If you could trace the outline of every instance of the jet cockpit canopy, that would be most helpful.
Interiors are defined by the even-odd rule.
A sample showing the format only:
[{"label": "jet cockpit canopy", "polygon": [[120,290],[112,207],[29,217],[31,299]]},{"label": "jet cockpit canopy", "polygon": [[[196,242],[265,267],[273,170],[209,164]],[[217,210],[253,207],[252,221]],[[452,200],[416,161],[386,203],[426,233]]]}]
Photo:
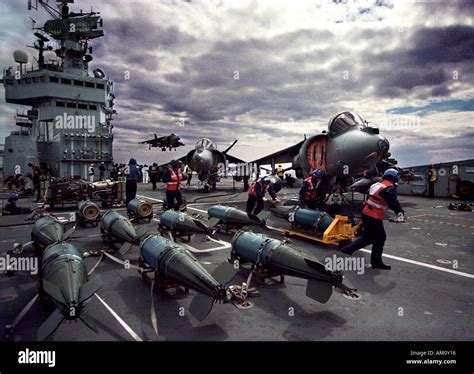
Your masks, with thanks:
[{"label": "jet cockpit canopy", "polygon": [[342,134],[351,129],[356,128],[362,129],[367,127],[367,123],[361,116],[354,112],[350,112],[346,111],[348,112],[343,112],[337,115],[330,120],[328,126],[329,133],[330,137],[336,137]]},{"label": "jet cockpit canopy", "polygon": [[207,138],[203,138],[199,140],[198,140],[196,144],[195,149],[199,152],[200,152],[205,149],[210,150],[214,150],[215,148],[215,147],[211,140]]}]

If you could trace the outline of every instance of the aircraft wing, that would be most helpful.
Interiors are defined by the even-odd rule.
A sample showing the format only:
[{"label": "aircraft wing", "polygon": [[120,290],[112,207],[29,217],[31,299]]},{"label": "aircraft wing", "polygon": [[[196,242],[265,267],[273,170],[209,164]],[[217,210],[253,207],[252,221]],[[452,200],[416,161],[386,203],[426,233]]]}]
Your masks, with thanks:
[{"label": "aircraft wing", "polygon": [[227,161],[230,163],[240,164],[247,163],[247,161],[245,161],[234,156],[232,156],[228,154],[225,155]]},{"label": "aircraft wing", "polygon": [[253,163],[257,163],[259,165],[271,165],[272,163],[277,164],[288,163],[292,163],[294,157],[298,154],[300,149],[304,142],[304,140],[294,145],[266,156],[260,158],[252,161]]},{"label": "aircraft wing", "polygon": [[164,142],[166,137],[164,136],[162,137],[157,137],[147,140],[138,143],[141,144],[152,144],[153,146],[157,146],[163,143]]},{"label": "aircraft wing", "polygon": [[[184,164],[186,164],[186,162],[187,156],[185,156],[187,155],[183,156],[179,158],[174,158],[174,160],[179,161],[180,161]],[[171,160],[170,161],[164,164],[158,166],[161,167],[166,168]]]}]

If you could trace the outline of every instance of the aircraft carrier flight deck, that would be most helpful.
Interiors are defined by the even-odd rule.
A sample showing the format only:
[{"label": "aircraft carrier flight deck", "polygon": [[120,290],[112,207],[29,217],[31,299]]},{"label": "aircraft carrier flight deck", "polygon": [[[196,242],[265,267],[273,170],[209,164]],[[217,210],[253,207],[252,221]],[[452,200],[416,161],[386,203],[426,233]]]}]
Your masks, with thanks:
[{"label": "aircraft carrier flight deck", "polygon": [[[306,280],[287,276],[281,284],[278,277],[262,280],[254,278],[249,286],[254,288],[247,299],[251,303],[242,309],[231,303],[216,304],[204,321],[198,320],[187,310],[196,291],[190,290],[188,295],[181,289],[153,290],[158,336],[152,327],[150,281],[143,278],[136,269],[117,263],[105,256],[95,268],[100,258],[92,255],[86,259],[87,269],[102,277],[103,285],[87,303],[85,309],[96,321],[98,334],[87,328],[85,324],[65,321],[48,339],[55,341],[194,341],[276,341],[371,341],[405,340],[409,341],[440,340],[459,341],[471,339],[473,335],[474,303],[472,292],[474,269],[472,250],[474,243],[474,218],[471,212],[452,211],[447,208],[449,200],[400,195],[400,201],[406,212],[407,222],[402,224],[387,221],[385,225],[388,237],[384,253],[384,262],[393,266],[390,272],[370,268],[370,249],[363,249],[354,255],[363,266],[356,271],[344,271],[344,284],[357,290],[353,298],[335,291],[327,303],[319,303],[305,296]],[[0,322],[2,328],[10,324],[38,291],[35,275],[16,273],[12,276],[1,275]],[[215,191],[205,194],[197,191],[194,184],[182,193],[188,201],[188,213],[207,221],[207,209],[216,203],[243,209],[248,194],[241,192],[242,184],[237,182],[235,191],[231,181],[223,181]],[[220,230],[214,238],[201,243],[191,243],[195,249],[194,255],[209,272],[229,258],[233,233]],[[24,221],[25,215],[2,217],[0,232],[0,255],[5,256],[15,244],[29,241],[33,222]],[[36,340],[37,330],[52,311],[36,302],[18,325],[10,338],[16,341]],[[82,253],[100,252],[104,247],[99,227],[78,225],[70,242],[79,248]],[[316,258],[323,263],[334,256],[341,257],[337,244],[330,245],[290,236],[287,244]],[[135,228],[146,227],[150,233],[157,231],[164,192],[152,190],[150,185],[139,184],[138,197],[153,203],[154,216],[150,222],[135,223]],[[282,234],[278,229],[289,223],[272,215],[267,222],[268,228],[252,227],[251,230],[282,240]],[[297,197],[298,189],[287,188],[280,191],[279,196],[284,202]],[[62,220],[67,221],[76,206],[71,205],[57,210],[55,214]],[[134,245],[124,257],[133,265],[137,265],[138,249]],[[246,273],[239,272],[231,284],[240,285],[246,280]],[[120,258],[117,245],[111,255]],[[21,200],[24,205],[34,205],[33,201]],[[125,208],[116,210],[125,215]]]}]

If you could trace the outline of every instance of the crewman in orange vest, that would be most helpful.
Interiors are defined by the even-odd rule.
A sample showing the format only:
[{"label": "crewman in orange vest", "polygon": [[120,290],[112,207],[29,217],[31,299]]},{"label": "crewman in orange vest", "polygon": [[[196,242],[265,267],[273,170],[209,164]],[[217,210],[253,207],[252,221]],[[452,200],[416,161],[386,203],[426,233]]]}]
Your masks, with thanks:
[{"label": "crewman in orange vest", "polygon": [[388,270],[392,267],[383,263],[382,258],[383,247],[386,239],[386,235],[383,224],[384,212],[387,207],[393,210],[398,216],[398,222],[405,222],[405,214],[399,203],[397,197],[396,188],[398,181],[398,170],[391,168],[385,171],[381,182],[376,182],[370,187],[367,200],[362,211],[363,232],[361,237],[347,245],[342,247],[341,251],[346,254],[351,255],[357,250],[366,246],[372,243],[371,260],[372,268]]},{"label": "crewman in orange vest", "polygon": [[180,161],[172,160],[162,180],[162,181],[166,183],[166,204],[168,209],[173,209],[176,211],[178,211],[183,202],[181,191],[181,187],[183,179],[183,175],[181,167],[182,163]]},{"label": "crewman in orange vest", "polygon": [[251,185],[248,191],[248,197],[246,211],[248,214],[252,214],[257,215],[263,210],[264,206],[264,196],[267,190],[274,201],[277,202],[279,201],[276,195],[270,182],[270,178],[268,176],[264,176],[255,182]]},{"label": "crewman in orange vest", "polygon": [[323,176],[325,175],[323,171],[319,169],[317,169],[312,172],[310,176],[305,179],[299,193],[299,200],[301,208],[317,209],[317,200],[319,196],[318,189],[322,180]]}]

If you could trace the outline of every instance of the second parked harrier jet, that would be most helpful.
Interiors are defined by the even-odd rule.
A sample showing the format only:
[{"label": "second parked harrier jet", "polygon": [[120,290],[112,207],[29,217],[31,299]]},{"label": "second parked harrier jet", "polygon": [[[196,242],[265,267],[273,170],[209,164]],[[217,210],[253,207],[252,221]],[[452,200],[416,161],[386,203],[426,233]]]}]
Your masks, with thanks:
[{"label": "second parked harrier jet", "polygon": [[184,146],[184,144],[180,141],[180,137],[176,135],[173,133],[167,136],[159,137],[158,138],[155,132],[153,139],[146,140],[138,143],[141,144],[148,144],[150,149],[153,147],[158,147],[162,149],[162,151],[166,151],[166,148],[169,148],[170,152],[171,151],[173,147],[176,151],[176,148],[180,146]]},{"label": "second parked harrier jet", "polygon": [[374,182],[376,177],[387,168],[393,166],[387,162],[389,143],[385,137],[379,134],[379,129],[371,126],[360,116],[353,112],[343,112],[338,114],[329,121],[328,130],[308,138],[290,147],[253,161],[259,165],[272,165],[272,170],[276,169],[274,164],[287,163],[292,163],[292,167],[296,173],[297,177],[305,178],[315,169],[320,169],[326,172],[326,177],[321,186],[322,192],[329,193],[336,191],[345,191],[348,187],[360,192],[366,192],[369,186]]},{"label": "second parked harrier jet", "polygon": [[[229,163],[243,165],[248,165],[245,161],[227,154],[236,143],[236,139],[228,148],[223,151],[219,151],[210,139],[202,138],[196,142],[195,149],[190,151],[186,156],[177,159],[187,165],[198,174],[198,178],[204,185],[205,190],[216,188],[216,182],[218,182],[220,178],[229,175],[228,173]],[[237,181],[241,180],[242,175],[234,176]],[[249,167],[249,173],[251,173],[250,166]]]}]

